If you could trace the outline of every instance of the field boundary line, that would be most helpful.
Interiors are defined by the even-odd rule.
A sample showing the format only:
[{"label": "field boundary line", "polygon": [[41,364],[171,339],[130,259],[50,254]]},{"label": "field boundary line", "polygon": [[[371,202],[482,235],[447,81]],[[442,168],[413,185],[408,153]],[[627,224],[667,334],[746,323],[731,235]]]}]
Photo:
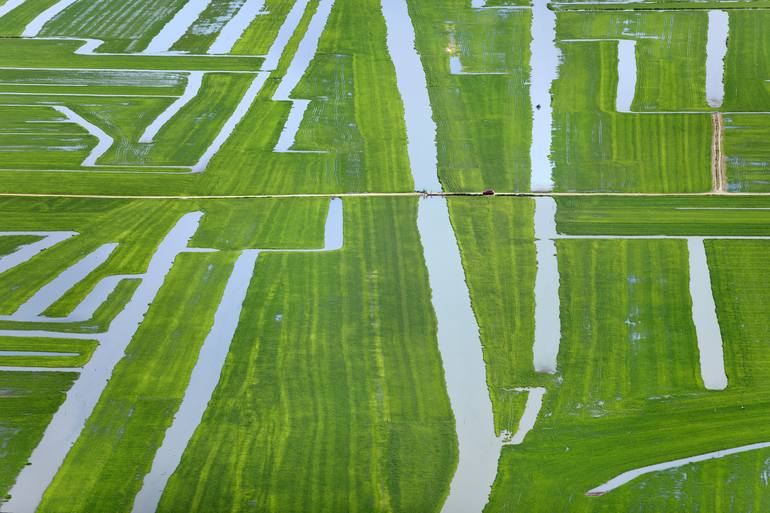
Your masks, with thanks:
[{"label": "field boundary line", "polygon": [[[486,193],[474,191],[439,192],[428,193],[417,191],[403,191],[401,192],[341,192],[319,193],[253,194],[211,195],[134,195],[46,193],[22,193],[0,192],[0,198],[10,198],[14,197],[29,198],[106,199],[145,200],[181,200],[185,201],[200,200],[274,199],[307,198],[408,197],[489,197]],[[509,192],[495,193],[495,197],[533,198],[544,197],[564,198],[577,197],[648,197],[655,198],[712,197],[761,198],[770,197],[770,192],[732,192],[728,193],[711,191],[703,192],[656,193],[610,192]]]}]

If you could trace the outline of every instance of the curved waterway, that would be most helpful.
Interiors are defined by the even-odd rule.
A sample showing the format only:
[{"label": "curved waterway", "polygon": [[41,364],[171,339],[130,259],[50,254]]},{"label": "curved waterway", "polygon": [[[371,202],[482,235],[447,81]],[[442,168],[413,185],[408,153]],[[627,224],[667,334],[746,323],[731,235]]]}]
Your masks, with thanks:
[{"label": "curved waterway", "polygon": [[496,473],[502,441],[495,435],[492,405],[487,388],[486,373],[477,323],[471,305],[460,254],[450,221],[446,198],[426,198],[420,200],[417,223],[428,270],[432,301],[438,324],[438,342],[445,374],[447,389],[455,419],[459,450],[458,466],[451,484],[449,495],[442,511],[446,513],[464,513],[481,512],[486,504]]},{"label": "curved waterway", "polygon": [[[496,474],[502,440],[495,435],[492,405],[487,387],[486,372],[477,323],[472,308],[456,237],[450,219],[446,198],[422,198],[419,203],[417,224],[428,270],[432,304],[437,318],[437,334],[448,393],[455,420],[458,443],[458,463],[442,512],[447,513],[480,513],[486,505]],[[405,0],[382,0],[382,10],[387,24],[387,44],[396,73],[397,83],[404,105],[409,158],[416,190],[439,191],[441,186],[438,180],[436,126],[433,120],[425,73],[415,45],[415,33]]]},{"label": "curved waterway", "polygon": [[105,154],[109,150],[113,143],[113,139],[104,131],[67,107],[63,106],[54,105],[51,107],[64,115],[71,122],[79,125],[87,131],[91,135],[97,138],[98,144],[92,150],[81,165],[88,167],[96,165],[99,158]]},{"label": "curved waterway", "polygon": [[736,454],[763,449],[770,448],[770,442],[762,442],[703,454],[647,466],[625,472],[615,477],[603,484],[586,492],[587,496],[601,496],[637,478],[650,473],[668,470],[694,463],[717,459]]}]

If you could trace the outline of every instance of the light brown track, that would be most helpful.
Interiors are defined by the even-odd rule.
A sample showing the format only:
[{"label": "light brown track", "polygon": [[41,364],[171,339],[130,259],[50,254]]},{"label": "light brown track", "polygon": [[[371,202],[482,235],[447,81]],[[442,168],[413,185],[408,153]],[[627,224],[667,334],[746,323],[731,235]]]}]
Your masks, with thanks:
[{"label": "light brown track", "polygon": [[[169,196],[151,195],[147,196],[137,195],[62,194],[26,193],[0,193],[0,198],[12,197],[27,198],[49,198],[139,200],[181,200],[185,201],[204,200],[274,199],[307,198],[351,198],[382,197],[478,197],[485,196],[480,192],[451,192],[433,193],[413,192],[365,193],[321,193],[230,195],[185,195]],[[742,197],[770,197],[770,192],[721,192],[709,191],[707,192],[649,193],[619,192],[496,192],[495,197],[519,197],[523,198],[542,197],[642,197],[715,197],[719,196]]]},{"label": "light brown track", "polygon": [[727,193],[727,182],[725,166],[725,157],[723,151],[724,121],[722,113],[716,112],[712,114],[712,128],[711,161],[712,192],[717,193]]}]

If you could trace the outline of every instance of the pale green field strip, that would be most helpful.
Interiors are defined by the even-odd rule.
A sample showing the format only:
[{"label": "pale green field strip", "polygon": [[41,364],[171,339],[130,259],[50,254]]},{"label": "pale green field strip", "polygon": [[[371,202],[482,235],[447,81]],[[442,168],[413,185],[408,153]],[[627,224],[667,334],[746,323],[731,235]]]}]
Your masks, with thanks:
[{"label": "pale green field strip", "polygon": [[[473,198],[450,198],[449,202],[452,221],[457,234],[475,313],[478,320],[487,369],[487,381],[494,408],[495,428],[497,434],[515,431],[524,408],[526,395],[514,390],[522,386],[541,386],[552,381],[550,376],[535,373],[533,367],[532,341],[534,337],[534,284],[536,268],[533,223],[533,202],[526,200],[505,200],[483,201]],[[476,263],[484,261],[484,267],[475,268]]]},{"label": "pale green field strip", "polygon": [[[112,72],[87,71],[35,71],[3,70],[0,74],[0,87],[3,91],[68,93],[121,94],[149,95],[154,94],[179,96],[185,91],[186,74],[182,73],[134,72],[123,70]],[[4,125],[9,120],[4,117]]]}]

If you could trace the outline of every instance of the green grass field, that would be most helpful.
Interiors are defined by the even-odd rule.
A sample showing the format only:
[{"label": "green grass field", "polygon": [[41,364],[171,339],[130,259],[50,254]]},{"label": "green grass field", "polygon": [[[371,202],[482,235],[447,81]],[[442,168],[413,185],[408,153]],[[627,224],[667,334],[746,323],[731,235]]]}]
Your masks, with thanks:
[{"label": "green grass field", "polygon": [[[625,470],[703,452],[761,441],[769,437],[763,425],[767,399],[763,383],[765,357],[756,352],[766,343],[763,297],[767,241],[709,241],[707,248],[719,318],[725,342],[725,362],[731,386],[724,392],[705,392],[699,375],[696,339],[690,315],[686,243],[675,240],[561,240],[557,245],[561,283],[561,346],[557,376],[534,376],[532,369],[533,240],[531,200],[506,199],[477,200],[471,198],[452,200],[452,215],[461,246],[474,307],[479,322],[498,428],[510,428],[511,412],[516,423],[524,404],[518,395],[501,393],[523,384],[548,387],[538,426],[523,445],[503,448],[498,476],[487,511],[759,511],[768,500],[762,479],[768,450],[686,467],[641,478],[601,498],[585,497],[583,493]],[[577,198],[559,201],[559,229],[561,233],[629,235],[678,234],[768,234],[766,212],[746,213],[739,209],[757,207],[757,200]],[[714,219],[713,207],[734,207]]]},{"label": "green grass field", "polygon": [[[535,3],[513,0],[118,0],[0,0],[0,511],[10,513],[555,513],[757,513],[769,509],[770,445],[733,455],[715,452],[770,441],[769,327],[770,219],[770,63],[770,2],[762,0]],[[632,470],[711,453],[717,458],[648,471],[598,497],[586,493]],[[252,10],[229,54],[208,53],[241,9]],[[448,207],[413,191],[419,175],[437,176]],[[167,53],[141,54],[159,33],[176,28]],[[549,341],[557,346],[554,373],[535,370]],[[21,37],[49,9],[56,10],[36,37]],[[552,169],[553,188],[534,185],[544,163]],[[468,333],[444,323],[472,317],[479,328]],[[413,94],[424,72],[428,101],[415,105]],[[711,385],[713,365],[728,379],[724,390]],[[543,45],[560,55],[551,63]]]}]

